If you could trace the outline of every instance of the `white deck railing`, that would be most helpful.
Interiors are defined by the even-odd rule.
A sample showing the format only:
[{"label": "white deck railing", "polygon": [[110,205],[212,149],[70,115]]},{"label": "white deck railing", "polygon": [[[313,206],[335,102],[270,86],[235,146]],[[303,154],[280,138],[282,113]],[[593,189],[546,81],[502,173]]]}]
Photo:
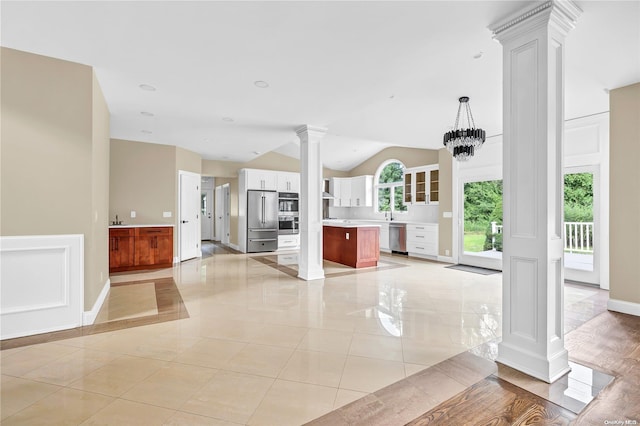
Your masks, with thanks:
[{"label": "white deck railing", "polygon": [[[593,253],[593,222],[565,222],[564,251],[571,253]],[[498,225],[497,222],[491,222],[492,244],[492,250],[495,250],[495,235],[503,233],[503,225]]]},{"label": "white deck railing", "polygon": [[570,253],[593,253],[593,222],[565,222],[564,250]]}]

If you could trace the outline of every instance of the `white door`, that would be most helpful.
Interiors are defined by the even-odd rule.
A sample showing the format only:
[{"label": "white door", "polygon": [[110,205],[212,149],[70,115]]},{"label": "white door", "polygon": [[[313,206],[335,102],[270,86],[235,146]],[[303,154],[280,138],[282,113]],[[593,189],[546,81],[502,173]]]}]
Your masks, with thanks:
[{"label": "white door", "polygon": [[201,216],[202,220],[201,235],[201,240],[213,240],[213,189],[207,189],[201,191]]},{"label": "white door", "polygon": [[201,256],[200,245],[200,235],[201,231],[200,222],[200,201],[201,193],[200,188],[201,176],[197,174],[180,170],[179,173],[179,214],[178,218],[179,252],[179,259],[182,261]]},{"label": "white door", "polygon": [[215,214],[214,229],[215,227],[214,240],[217,241],[222,241],[223,225],[223,214],[224,210],[223,199],[223,190],[222,186],[217,186],[215,189],[215,207],[214,205]]},{"label": "white door", "polygon": [[226,183],[223,187],[223,222],[222,243],[228,245],[230,244],[230,185]]}]

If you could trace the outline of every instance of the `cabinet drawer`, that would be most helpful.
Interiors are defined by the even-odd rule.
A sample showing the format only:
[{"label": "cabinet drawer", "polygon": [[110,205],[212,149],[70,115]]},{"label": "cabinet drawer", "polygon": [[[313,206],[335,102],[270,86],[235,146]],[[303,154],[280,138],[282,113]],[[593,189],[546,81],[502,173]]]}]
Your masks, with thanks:
[{"label": "cabinet drawer", "polygon": [[410,254],[413,253],[421,255],[437,256],[437,243],[433,242],[418,243],[414,242],[407,242],[407,250]]},{"label": "cabinet drawer", "polygon": [[407,231],[426,232],[437,232],[438,228],[438,224],[407,224],[406,227]]},{"label": "cabinet drawer", "polygon": [[136,236],[150,236],[171,235],[172,233],[172,227],[144,227],[142,228],[136,228]]},{"label": "cabinet drawer", "polygon": [[109,236],[112,237],[124,237],[133,236],[134,234],[134,228],[110,228],[109,231]]},{"label": "cabinet drawer", "polygon": [[435,241],[437,238],[437,233],[429,231],[407,231],[407,241],[412,241],[417,243]]}]

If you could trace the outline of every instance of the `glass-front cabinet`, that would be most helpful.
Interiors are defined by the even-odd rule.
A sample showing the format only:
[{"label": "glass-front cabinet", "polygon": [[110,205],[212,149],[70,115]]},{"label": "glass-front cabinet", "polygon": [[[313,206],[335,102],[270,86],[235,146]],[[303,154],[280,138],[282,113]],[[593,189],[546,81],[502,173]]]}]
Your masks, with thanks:
[{"label": "glass-front cabinet", "polygon": [[426,204],[433,205],[439,203],[439,172],[438,165],[430,165],[405,170],[404,181],[404,204]]}]

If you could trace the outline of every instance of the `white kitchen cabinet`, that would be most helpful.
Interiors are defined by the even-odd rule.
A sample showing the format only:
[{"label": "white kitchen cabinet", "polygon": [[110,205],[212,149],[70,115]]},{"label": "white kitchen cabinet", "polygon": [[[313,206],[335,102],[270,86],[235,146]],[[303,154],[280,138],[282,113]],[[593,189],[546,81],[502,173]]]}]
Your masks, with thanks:
[{"label": "white kitchen cabinet", "polygon": [[379,241],[380,251],[388,252],[392,251],[390,250],[389,231],[389,223],[382,223],[380,226]]},{"label": "white kitchen cabinet", "polygon": [[300,238],[299,234],[294,235],[278,235],[278,250],[298,249],[300,245]]},{"label": "white kitchen cabinet", "polygon": [[300,189],[300,174],[292,172],[277,172],[277,192],[286,192],[299,193]]},{"label": "white kitchen cabinet", "polygon": [[369,207],[373,206],[373,176],[369,175],[364,175],[351,178],[351,207]]},{"label": "white kitchen cabinet", "polygon": [[332,178],[330,184],[330,193],[334,196],[333,207],[360,207],[373,206],[373,176],[368,175],[349,178]]},{"label": "white kitchen cabinet", "polygon": [[278,189],[277,178],[278,174],[274,171],[267,170],[247,169],[242,169],[245,173],[246,178],[246,190],[271,190],[275,191]]},{"label": "white kitchen cabinet", "polygon": [[334,197],[333,202],[333,207],[351,207],[351,178],[332,178],[330,183],[330,187],[331,193]]},{"label": "white kitchen cabinet", "polygon": [[405,170],[404,181],[404,197],[403,201],[405,205],[413,204],[416,205],[435,205],[439,204],[439,165],[430,165]]},{"label": "white kitchen cabinet", "polygon": [[407,224],[406,229],[406,236],[407,240],[406,244],[408,253],[411,256],[432,258],[437,258],[438,254],[438,224]]}]

